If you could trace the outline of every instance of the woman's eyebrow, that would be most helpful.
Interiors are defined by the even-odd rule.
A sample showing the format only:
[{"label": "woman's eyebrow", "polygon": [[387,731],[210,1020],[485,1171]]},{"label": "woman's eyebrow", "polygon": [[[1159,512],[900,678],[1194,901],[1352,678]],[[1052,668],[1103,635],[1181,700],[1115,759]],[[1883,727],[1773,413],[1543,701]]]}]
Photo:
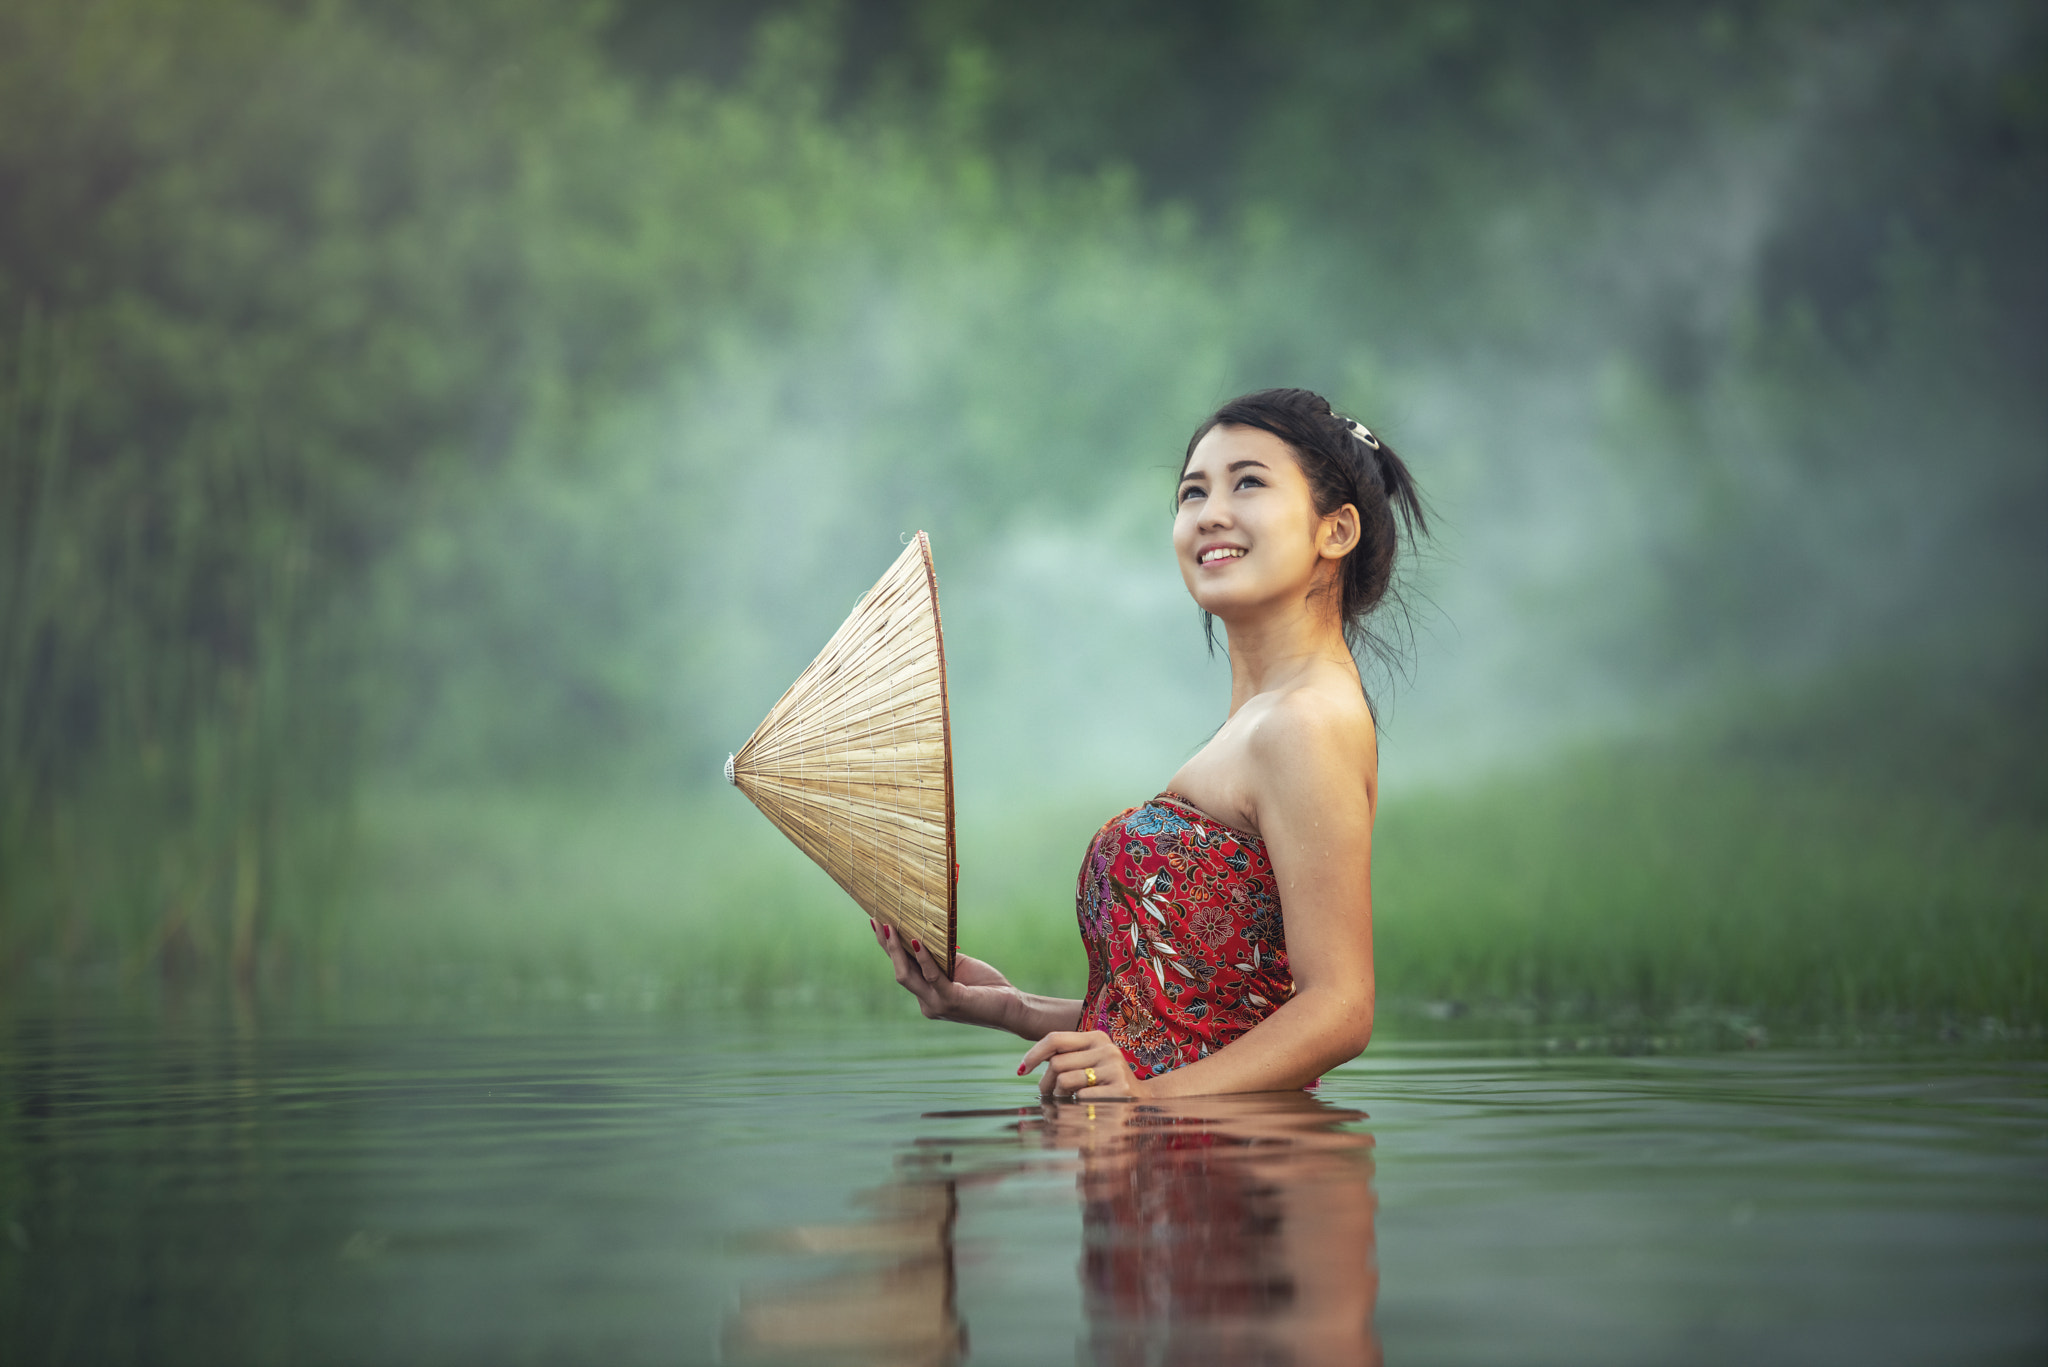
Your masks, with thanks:
[{"label": "woman's eyebrow", "polygon": [[[1230,463],[1226,468],[1227,473],[1251,467],[1266,469],[1270,468],[1264,462],[1251,459],[1247,459]],[[1181,480],[1182,484],[1207,478],[1206,472],[1194,471],[1183,475]]]}]

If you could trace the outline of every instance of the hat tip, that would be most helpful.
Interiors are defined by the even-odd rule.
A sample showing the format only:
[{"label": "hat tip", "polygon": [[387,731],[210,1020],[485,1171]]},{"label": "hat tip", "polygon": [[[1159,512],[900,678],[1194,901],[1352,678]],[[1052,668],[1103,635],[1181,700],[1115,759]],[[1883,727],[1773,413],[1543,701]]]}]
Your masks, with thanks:
[{"label": "hat tip", "polygon": [[726,781],[734,786],[738,786],[735,771],[736,756],[730,753],[724,763],[723,772]]}]

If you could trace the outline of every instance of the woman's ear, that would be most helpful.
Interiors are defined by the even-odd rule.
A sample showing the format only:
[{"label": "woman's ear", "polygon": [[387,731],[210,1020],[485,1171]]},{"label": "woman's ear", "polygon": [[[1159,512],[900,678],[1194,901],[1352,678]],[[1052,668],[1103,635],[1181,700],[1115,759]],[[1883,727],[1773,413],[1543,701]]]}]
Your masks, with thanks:
[{"label": "woman's ear", "polygon": [[1355,505],[1347,503],[1322,519],[1318,535],[1318,552],[1322,558],[1339,559],[1357,547],[1360,539],[1360,517]]}]

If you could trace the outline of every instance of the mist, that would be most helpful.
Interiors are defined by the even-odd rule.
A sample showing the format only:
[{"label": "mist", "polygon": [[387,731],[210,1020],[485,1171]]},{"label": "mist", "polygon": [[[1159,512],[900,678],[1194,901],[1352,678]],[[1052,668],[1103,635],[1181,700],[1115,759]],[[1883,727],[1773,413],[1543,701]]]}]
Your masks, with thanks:
[{"label": "mist", "polygon": [[[1172,484],[1190,431],[1224,399],[1269,384],[1313,387],[1389,440],[1417,473],[1436,533],[1407,559],[1394,665],[1362,662],[1380,720],[1384,792],[1469,830],[1519,785],[1654,753],[1673,775],[1762,718],[1807,737],[1864,713],[1941,716],[2033,748],[2045,559],[2048,411],[2042,395],[2048,28],[2023,4],[1855,6],[1241,7],[1179,22],[907,4],[801,8],[490,5],[469,18],[344,5],[311,17],[255,2],[167,12],[117,39],[49,4],[15,6],[7,69],[6,183],[19,206],[0,252],[12,352],[7,661],[14,962],[191,960],[257,975],[396,933],[347,909],[367,896],[431,923],[453,835],[397,813],[480,793],[671,812],[616,902],[619,928],[708,913],[712,895],[653,888],[706,878],[747,813],[719,769],[914,530],[929,532],[940,574],[963,835],[990,870],[976,907],[1057,899],[1075,823],[1153,794],[1225,718],[1229,665],[1208,651],[1168,546]],[[1800,780],[1829,785],[1890,741],[1854,731],[1809,754]],[[2038,820],[2036,803],[1963,749],[1964,788],[1997,787],[1996,828]],[[520,886],[599,905],[570,858]],[[149,854],[79,875],[108,829]],[[2029,907],[2022,869],[1990,897],[2005,918]],[[1669,997],[1727,995],[1708,971]]]}]

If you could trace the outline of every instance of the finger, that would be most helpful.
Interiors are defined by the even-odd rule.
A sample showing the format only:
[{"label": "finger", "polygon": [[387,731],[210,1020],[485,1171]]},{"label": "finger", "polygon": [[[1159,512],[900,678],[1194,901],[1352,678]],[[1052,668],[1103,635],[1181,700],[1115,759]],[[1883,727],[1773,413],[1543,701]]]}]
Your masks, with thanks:
[{"label": "finger", "polygon": [[1065,1032],[1055,1032],[1044,1037],[1032,1045],[1020,1062],[1018,1072],[1020,1076],[1031,1071],[1060,1052],[1059,1040]]},{"label": "finger", "polygon": [[1052,1061],[1052,1066],[1062,1073],[1066,1091],[1076,1099],[1106,1099],[1123,1095],[1126,1071],[1120,1050],[1114,1045],[1092,1040],[1089,1048],[1060,1056]]},{"label": "finger", "polygon": [[1049,1093],[1059,1075],[1074,1066],[1074,1059],[1068,1054],[1044,1052],[1044,1041],[1035,1046],[1018,1069],[1020,1076],[1031,1072],[1042,1063],[1046,1065],[1046,1070],[1039,1080],[1041,1092]]},{"label": "finger", "polygon": [[912,938],[909,942],[911,950],[919,969],[927,982],[934,984],[949,980],[943,969],[932,954],[923,946],[917,938]]},{"label": "finger", "polygon": [[1091,1091],[1106,1092],[1111,1079],[1100,1079],[1101,1069],[1097,1069],[1099,1081],[1093,1084],[1089,1082],[1085,1068],[1071,1068],[1054,1073],[1049,1070],[1048,1078],[1057,1077],[1057,1084],[1050,1089],[1050,1095],[1067,1097],[1073,1099],[1085,1099],[1084,1094]]},{"label": "finger", "polygon": [[[1127,1063],[1120,1051],[1111,1046],[1109,1057],[1096,1059],[1081,1068],[1081,1085],[1073,1094],[1076,1100],[1104,1100],[1127,1099],[1133,1096],[1132,1081]],[[1092,1080],[1088,1075],[1091,1071],[1095,1074]]]},{"label": "finger", "polygon": [[905,988],[922,997],[929,985],[925,976],[911,957],[901,938],[885,923],[882,930],[883,946],[891,961],[896,981]]},{"label": "finger", "polygon": [[1054,1031],[1049,1033],[1036,1042],[1027,1053],[1020,1068],[1020,1073],[1027,1072],[1039,1062],[1056,1054],[1073,1051],[1086,1046],[1094,1037],[1093,1032]]},{"label": "finger", "polygon": [[1068,1054],[1096,1043],[1096,1036],[1079,1031],[1054,1031],[1024,1051],[1024,1062],[1018,1063],[1018,1076],[1022,1076],[1043,1062],[1051,1059],[1057,1069]]},{"label": "finger", "polygon": [[1080,1087],[1087,1086],[1086,1070],[1093,1065],[1100,1077],[1105,1062],[1093,1048],[1084,1050],[1062,1052],[1048,1059],[1046,1072],[1041,1082],[1041,1093],[1046,1094],[1070,1094]]},{"label": "finger", "polygon": [[1116,1052],[1116,1047],[1103,1032],[1055,1031],[1047,1034],[1031,1047],[1020,1064],[1018,1071],[1021,1077],[1048,1059],[1059,1059],[1067,1055],[1096,1051],[1096,1055],[1081,1059],[1081,1063],[1094,1062],[1099,1063]]}]

